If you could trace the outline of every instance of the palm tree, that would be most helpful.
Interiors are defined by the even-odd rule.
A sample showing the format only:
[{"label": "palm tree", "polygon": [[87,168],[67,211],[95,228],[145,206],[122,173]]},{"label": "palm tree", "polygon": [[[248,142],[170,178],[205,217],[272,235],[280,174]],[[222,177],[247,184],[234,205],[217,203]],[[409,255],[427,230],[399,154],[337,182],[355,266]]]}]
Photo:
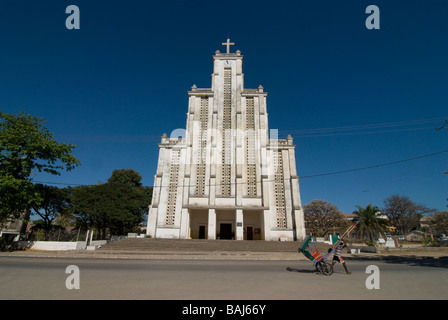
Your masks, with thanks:
[{"label": "palm tree", "polygon": [[357,205],[358,210],[353,212],[358,216],[357,218],[359,221],[358,227],[361,234],[361,239],[365,238],[364,237],[364,233],[367,233],[371,241],[374,241],[374,236],[375,232],[379,232],[386,240],[385,232],[386,228],[389,224],[389,221],[381,217],[381,214],[377,206],[373,206],[370,202],[366,208]]}]

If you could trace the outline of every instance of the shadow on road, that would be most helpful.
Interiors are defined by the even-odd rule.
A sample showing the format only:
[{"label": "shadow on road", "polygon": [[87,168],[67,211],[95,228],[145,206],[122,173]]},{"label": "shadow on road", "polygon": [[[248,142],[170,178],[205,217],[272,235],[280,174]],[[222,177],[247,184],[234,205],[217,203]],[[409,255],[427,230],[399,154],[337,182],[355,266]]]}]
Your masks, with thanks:
[{"label": "shadow on road", "polygon": [[286,270],[290,272],[308,273],[317,273],[319,272],[315,269],[299,269],[287,267]]},{"label": "shadow on road", "polygon": [[344,256],[344,259],[348,261],[380,261],[393,264],[407,264],[411,266],[431,267],[442,268],[448,268],[448,256],[439,257],[417,256],[404,256],[392,255],[390,256],[378,256],[368,257]]}]

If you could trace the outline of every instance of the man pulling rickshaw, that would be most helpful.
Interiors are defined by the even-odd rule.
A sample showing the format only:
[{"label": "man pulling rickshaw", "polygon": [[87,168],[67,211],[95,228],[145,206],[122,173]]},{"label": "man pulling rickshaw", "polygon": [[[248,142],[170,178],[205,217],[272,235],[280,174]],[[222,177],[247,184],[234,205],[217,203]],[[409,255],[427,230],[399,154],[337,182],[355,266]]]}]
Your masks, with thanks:
[{"label": "man pulling rickshaw", "polygon": [[[345,262],[341,256],[342,250],[346,245],[343,239],[356,227],[359,221],[357,221],[351,225],[331,248],[324,254],[319,253],[316,243],[312,235],[307,236],[299,248],[298,251],[302,253],[309,259],[313,261],[316,268],[319,272],[325,275],[331,275],[333,272],[333,268],[336,262],[342,263],[343,266],[347,274],[352,274],[348,270],[347,266]],[[332,264],[327,261],[333,253],[334,254]]]}]

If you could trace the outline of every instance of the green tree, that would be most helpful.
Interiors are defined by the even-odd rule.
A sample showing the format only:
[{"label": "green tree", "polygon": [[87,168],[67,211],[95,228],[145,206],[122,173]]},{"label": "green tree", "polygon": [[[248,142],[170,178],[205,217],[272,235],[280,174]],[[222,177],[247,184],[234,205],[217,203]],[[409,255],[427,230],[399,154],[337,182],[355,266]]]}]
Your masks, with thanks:
[{"label": "green tree", "polygon": [[143,187],[140,181],[142,178],[139,173],[131,169],[122,169],[120,170],[114,170],[107,183],[111,188],[110,195],[111,193],[111,209],[109,212],[110,223],[109,228],[112,234],[125,234],[129,232],[134,232],[138,226],[143,221],[151,200],[152,188]]},{"label": "green tree", "polygon": [[306,227],[308,231],[315,235],[320,237],[324,236],[333,228],[345,227],[347,223],[344,218],[343,214],[337,207],[337,206],[329,202],[322,200],[312,200],[311,202],[304,206],[304,214]]},{"label": "green tree", "polygon": [[383,218],[381,213],[377,207],[370,203],[364,208],[358,205],[356,206],[359,209],[353,213],[357,214],[357,219],[359,220],[358,229],[362,240],[367,233],[370,241],[375,241],[375,235],[378,231],[386,240],[385,234],[386,228],[389,224],[388,220]]},{"label": "green tree", "polygon": [[34,117],[23,112],[17,114],[8,114],[0,111],[0,224],[10,217],[17,217],[34,204],[39,203],[43,200],[39,194],[34,189],[30,176],[37,171],[57,175],[63,170],[70,171],[80,164],[79,160],[71,154],[76,145],[60,143],[53,139],[53,134],[44,126],[46,122],[43,118]]},{"label": "green tree", "polygon": [[106,182],[110,184],[125,185],[132,188],[133,188],[142,186],[141,181],[142,177],[139,173],[132,169],[117,169],[112,172],[112,173],[111,177]]},{"label": "green tree", "polygon": [[108,222],[108,193],[105,189],[108,187],[103,184],[96,185],[82,186],[72,188],[71,192],[69,212],[76,218],[78,226],[89,229],[93,228],[97,230],[100,238],[104,238]]},{"label": "green tree", "polygon": [[124,169],[120,170],[114,170],[107,183],[73,188],[71,200],[71,210],[81,224],[86,227],[94,228],[99,232],[99,236],[104,238],[108,229],[111,234],[118,235],[133,232],[138,228],[138,224],[144,220],[149,205],[151,201],[152,188],[142,186],[140,174],[131,169]]},{"label": "green tree", "polygon": [[41,225],[44,231],[44,236],[45,240],[48,240],[48,233],[52,226],[53,221],[61,214],[65,212],[68,206],[68,194],[67,189],[60,189],[56,187],[39,184],[36,184],[34,187],[35,192],[42,198],[42,201],[33,203],[31,207],[32,207],[33,212],[42,218],[42,222]]}]

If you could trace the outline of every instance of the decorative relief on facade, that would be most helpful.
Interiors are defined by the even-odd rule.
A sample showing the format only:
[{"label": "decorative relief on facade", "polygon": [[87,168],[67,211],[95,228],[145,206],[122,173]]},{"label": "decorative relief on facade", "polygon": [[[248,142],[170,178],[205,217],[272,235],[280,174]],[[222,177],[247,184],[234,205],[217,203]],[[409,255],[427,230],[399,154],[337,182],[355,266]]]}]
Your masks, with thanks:
[{"label": "decorative relief on facade", "polygon": [[221,195],[226,196],[231,196],[231,134],[230,136],[231,128],[232,92],[232,85],[231,68],[225,68],[224,71],[223,109],[222,144],[222,158],[221,181]]},{"label": "decorative relief on facade", "polygon": [[201,102],[199,115],[200,127],[200,131],[198,136],[199,140],[199,149],[197,153],[196,166],[196,182],[195,195],[200,196],[205,195],[206,173],[206,159],[207,141],[208,119],[208,98],[201,98]]},{"label": "decorative relief on facade", "polygon": [[285,197],[284,176],[283,167],[282,154],[280,150],[275,150],[273,154],[274,154],[273,158],[274,166],[274,194],[275,200],[276,214],[277,228],[283,229],[286,228],[286,214]]},{"label": "decorative relief on facade", "polygon": [[246,147],[245,151],[246,155],[246,162],[247,188],[246,192],[248,196],[257,196],[256,171],[255,135],[254,102],[254,98],[247,98],[246,101],[246,112],[245,137]]},{"label": "decorative relief on facade", "polygon": [[178,183],[179,172],[180,162],[180,150],[173,149],[171,152],[170,170],[168,190],[167,210],[166,214],[165,223],[167,225],[174,225],[175,221],[176,206]]}]

